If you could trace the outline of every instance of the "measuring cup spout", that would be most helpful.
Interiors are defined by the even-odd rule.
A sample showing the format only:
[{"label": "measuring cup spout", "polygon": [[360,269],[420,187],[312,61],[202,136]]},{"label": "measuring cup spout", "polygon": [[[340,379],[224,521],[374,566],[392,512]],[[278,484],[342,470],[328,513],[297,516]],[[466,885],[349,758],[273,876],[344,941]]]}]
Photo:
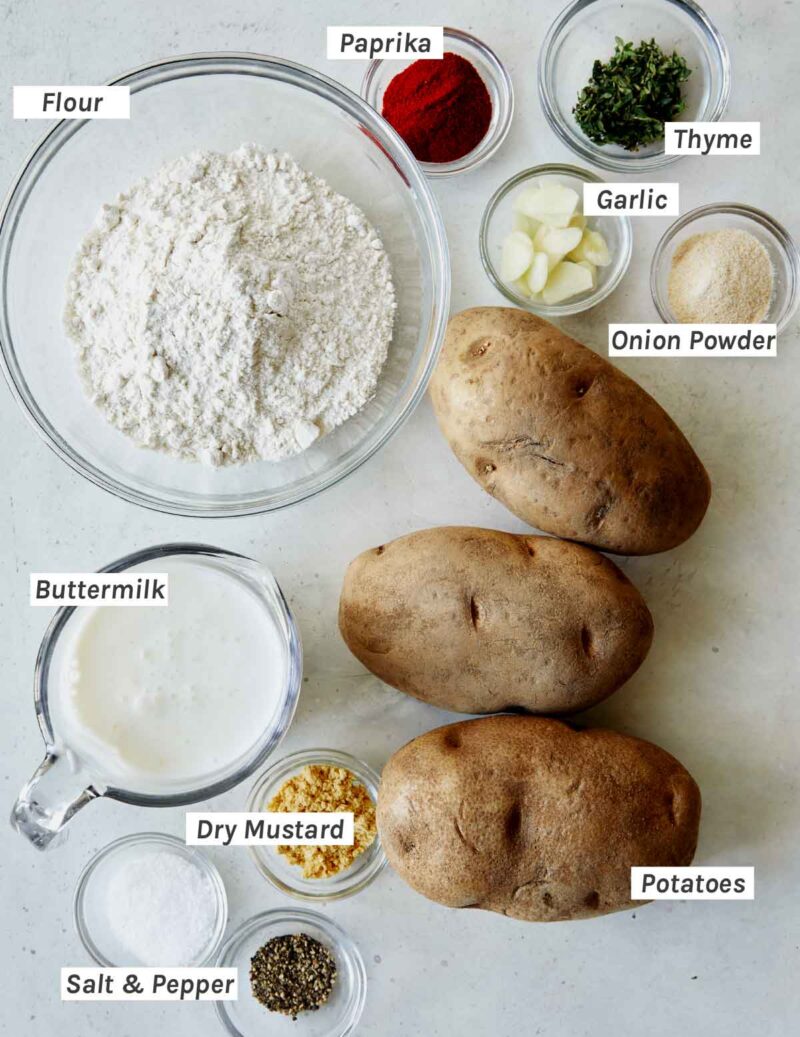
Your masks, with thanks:
[{"label": "measuring cup spout", "polygon": [[33,776],[22,789],[13,808],[10,821],[13,827],[38,849],[43,850],[62,842],[66,836],[64,828],[78,810],[101,794],[93,786],[85,787],[85,776],[75,772],[64,755],[53,752],[49,752]]}]

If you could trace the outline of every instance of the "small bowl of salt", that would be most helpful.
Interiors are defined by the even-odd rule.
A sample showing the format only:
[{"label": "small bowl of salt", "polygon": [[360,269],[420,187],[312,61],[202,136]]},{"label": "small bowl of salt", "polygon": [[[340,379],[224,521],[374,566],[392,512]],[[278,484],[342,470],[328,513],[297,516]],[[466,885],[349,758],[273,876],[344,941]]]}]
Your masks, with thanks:
[{"label": "small bowl of salt", "polygon": [[88,953],[97,964],[108,967],[203,966],[212,960],[219,949],[227,922],[227,895],[217,869],[204,855],[172,836],[156,833],[140,833],[114,840],[98,852],[85,867],[78,880],[74,898],[74,919],[79,936]]}]

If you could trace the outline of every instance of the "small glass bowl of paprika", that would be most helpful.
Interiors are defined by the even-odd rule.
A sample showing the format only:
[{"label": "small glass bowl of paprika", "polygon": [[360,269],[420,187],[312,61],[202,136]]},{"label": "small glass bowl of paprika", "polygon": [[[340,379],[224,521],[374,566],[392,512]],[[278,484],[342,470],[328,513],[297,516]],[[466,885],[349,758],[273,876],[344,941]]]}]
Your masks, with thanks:
[{"label": "small glass bowl of paprika", "polygon": [[492,50],[474,36],[447,26],[444,30],[444,57],[440,59],[419,59],[414,61],[374,60],[368,66],[361,87],[361,96],[392,125],[429,177],[443,177],[472,170],[489,158],[504,140],[510,127],[514,106],[513,87],[507,70]]}]

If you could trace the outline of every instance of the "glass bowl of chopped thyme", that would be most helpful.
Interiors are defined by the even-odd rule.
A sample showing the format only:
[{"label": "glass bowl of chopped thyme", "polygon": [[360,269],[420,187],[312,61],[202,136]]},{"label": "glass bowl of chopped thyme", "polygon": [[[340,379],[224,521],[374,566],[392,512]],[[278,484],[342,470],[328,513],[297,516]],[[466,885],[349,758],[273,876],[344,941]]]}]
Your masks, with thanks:
[{"label": "glass bowl of chopped thyme", "polygon": [[[348,934],[327,917],[309,910],[289,908],[266,911],[251,918],[235,931],[222,948],[215,963],[219,967],[233,967],[239,970],[240,984],[238,1001],[216,1001],[217,1015],[228,1033],[236,1037],[254,1037],[283,1026],[286,1032],[305,1037],[341,1037],[354,1031],[363,1010],[366,996],[366,971],[360,952]],[[275,951],[274,938],[302,935],[311,939],[302,941],[293,967],[278,978],[270,967]],[[335,975],[330,986],[330,956],[335,964]],[[284,1012],[297,1011],[296,1021]],[[273,1011],[265,1004],[275,1004]]]},{"label": "glass bowl of chopped thyme", "polygon": [[[344,898],[361,891],[372,882],[385,867],[386,859],[377,830],[373,824],[374,836],[365,848],[340,870],[327,869],[316,877],[306,877],[304,867],[299,863],[294,863],[275,846],[265,845],[248,847],[254,862],[263,876],[281,892],[300,900],[321,902]],[[345,752],[318,748],[296,752],[279,760],[262,773],[255,783],[248,799],[247,810],[255,813],[270,810],[270,804],[288,782],[305,774],[318,775],[330,769],[347,772],[356,792],[362,796],[366,792],[373,808],[376,803],[380,777],[366,763]],[[330,802],[317,805],[310,799],[304,806],[293,805],[293,809],[314,811],[332,809]],[[330,790],[320,789],[320,795],[330,796]],[[350,806],[342,805],[338,809],[347,810]],[[355,809],[357,826],[359,813]]]},{"label": "glass bowl of chopped thyme", "polygon": [[591,171],[567,164],[551,163],[523,170],[502,184],[488,202],[482,220],[479,235],[480,256],[485,272],[497,289],[514,305],[547,318],[573,315],[590,309],[609,296],[619,284],[627,270],[632,256],[633,235],[630,217],[623,215],[607,215],[587,217],[584,226],[601,234],[608,248],[607,265],[596,267],[593,286],[560,302],[545,304],[540,292],[536,297],[523,293],[519,281],[510,282],[502,276],[504,241],[516,225],[516,202],[528,188],[549,184],[561,185],[575,192],[579,199],[576,218],[580,218],[584,183],[601,183],[603,179]]},{"label": "glass bowl of chopped thyme", "polygon": [[[725,114],[731,87],[730,59],[724,39],[703,10],[691,0],[632,0],[621,5],[618,0],[573,0],[557,17],[546,35],[540,54],[538,80],[540,98],[547,121],[561,140],[583,159],[602,168],[618,172],[641,173],[664,166],[681,156],[665,155],[663,137],[657,126],[664,121],[717,121]],[[643,89],[660,100],[647,120],[622,118],[620,112],[631,113],[633,95]],[[615,51],[618,42],[632,45],[621,58]],[[582,91],[589,86],[590,90],[575,113]],[[648,45],[652,39],[663,56]],[[643,140],[637,150],[627,150],[638,142]],[[596,69],[595,62],[603,63],[604,69]]]},{"label": "glass bowl of chopped thyme", "polygon": [[[775,324],[779,333],[793,317],[800,303],[800,253],[791,235],[772,217],[755,207],[734,203],[716,203],[699,207],[683,215],[670,226],[657,245],[651,264],[651,289],[654,303],[664,323],[680,323],[670,303],[669,281],[676,252],[694,237],[724,231],[743,231],[752,236],[766,251],[772,270],[772,285],[765,311],[757,322]],[[765,308],[758,302],[757,287],[749,276],[752,272],[753,262],[745,258],[740,277],[739,295],[749,296],[757,310]],[[729,241],[725,246],[724,267],[718,272],[729,286],[736,268]],[[737,311],[746,312],[748,299],[733,298]],[[709,284],[713,286],[713,270],[708,270]],[[735,312],[733,318],[723,323],[738,323]],[[695,323],[716,323],[709,318]]]}]

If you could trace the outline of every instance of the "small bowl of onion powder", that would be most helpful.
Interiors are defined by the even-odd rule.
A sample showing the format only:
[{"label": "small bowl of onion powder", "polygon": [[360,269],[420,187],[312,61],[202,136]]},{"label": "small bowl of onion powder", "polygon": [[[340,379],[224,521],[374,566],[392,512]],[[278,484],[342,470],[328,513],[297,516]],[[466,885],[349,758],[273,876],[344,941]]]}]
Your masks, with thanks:
[{"label": "small bowl of onion powder", "polygon": [[367,764],[347,753],[328,749],[309,749],[292,754],[271,765],[257,780],[251,792],[247,808],[248,812],[331,813],[353,812],[354,821],[354,843],[350,845],[254,845],[249,848],[257,868],[269,882],[284,893],[301,900],[320,901],[339,899],[360,891],[375,879],[385,865],[386,860],[377,830],[375,814],[379,777]]},{"label": "small bowl of onion powder", "polygon": [[717,324],[776,324],[779,333],[794,315],[800,301],[800,256],[794,240],[779,223],[763,211],[743,204],[719,203],[702,206],[682,216],[666,232],[656,248],[651,265],[651,289],[655,305],[664,323]]}]

